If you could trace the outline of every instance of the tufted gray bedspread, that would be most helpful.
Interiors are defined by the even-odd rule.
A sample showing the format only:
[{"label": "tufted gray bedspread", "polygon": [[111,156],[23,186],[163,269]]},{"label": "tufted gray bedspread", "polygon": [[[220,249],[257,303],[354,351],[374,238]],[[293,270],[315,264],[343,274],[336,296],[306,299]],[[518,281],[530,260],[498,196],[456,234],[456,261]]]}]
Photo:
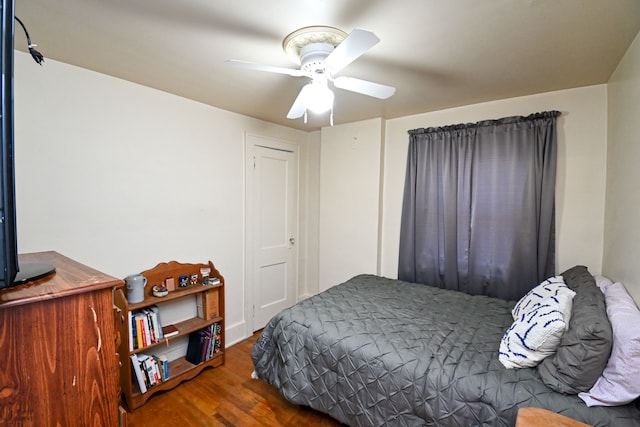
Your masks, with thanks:
[{"label": "tufted gray bedspread", "polygon": [[536,368],[506,370],[499,361],[497,353],[502,336],[513,320],[510,311],[515,303],[493,298],[476,296],[369,275],[360,275],[279,313],[267,325],[252,350],[252,356],[258,377],[277,388],[288,401],[321,411],[344,423],[354,426],[514,426],[519,407],[533,406],[546,408],[596,426],[640,426],[640,411],[635,404],[615,408],[587,407],[578,397],[554,392],[541,381]]}]

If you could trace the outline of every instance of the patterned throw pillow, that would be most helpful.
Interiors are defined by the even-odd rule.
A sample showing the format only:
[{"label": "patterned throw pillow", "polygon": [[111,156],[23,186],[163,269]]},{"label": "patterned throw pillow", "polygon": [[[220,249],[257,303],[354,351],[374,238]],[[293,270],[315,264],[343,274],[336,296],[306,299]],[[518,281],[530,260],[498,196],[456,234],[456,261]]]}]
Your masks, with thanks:
[{"label": "patterned throw pillow", "polygon": [[571,314],[572,302],[575,292],[570,289],[562,282],[562,278],[558,276],[546,280],[540,285],[531,291],[520,300],[512,312],[516,316],[513,324],[505,333],[501,341],[499,352],[499,359],[506,368],[519,368],[535,366],[546,357],[554,353],[560,344],[562,336],[568,325]]},{"label": "patterned throw pillow", "polygon": [[562,276],[555,276],[547,279],[524,295],[513,308],[512,313],[514,320],[519,318],[521,314],[530,311],[544,300],[556,296],[560,289],[566,289],[568,288],[564,281]]}]

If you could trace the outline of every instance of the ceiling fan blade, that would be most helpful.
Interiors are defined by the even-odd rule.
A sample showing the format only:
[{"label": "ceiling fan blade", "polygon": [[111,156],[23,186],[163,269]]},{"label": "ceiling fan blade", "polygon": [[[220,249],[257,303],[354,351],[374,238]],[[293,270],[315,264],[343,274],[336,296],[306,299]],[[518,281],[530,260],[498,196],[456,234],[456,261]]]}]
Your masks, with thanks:
[{"label": "ceiling fan blade", "polygon": [[334,85],[339,88],[363,94],[381,99],[386,99],[392,96],[397,89],[394,87],[359,79],[343,76],[339,76],[334,81]]},{"label": "ceiling fan blade", "polygon": [[280,67],[258,64],[246,61],[229,59],[224,62],[234,66],[249,69],[269,72],[283,74],[292,76],[296,77],[305,76],[309,76],[308,73],[298,69],[292,69]]},{"label": "ceiling fan blade", "polygon": [[372,32],[360,29],[354,29],[343,42],[340,43],[329,55],[325,61],[327,66],[335,73],[344,68],[380,41],[380,39]]},{"label": "ceiling fan blade", "polygon": [[303,116],[306,110],[306,104],[308,93],[310,87],[307,83],[301,90],[295,100],[292,106],[287,115],[287,118],[291,119],[295,119],[299,118]]}]

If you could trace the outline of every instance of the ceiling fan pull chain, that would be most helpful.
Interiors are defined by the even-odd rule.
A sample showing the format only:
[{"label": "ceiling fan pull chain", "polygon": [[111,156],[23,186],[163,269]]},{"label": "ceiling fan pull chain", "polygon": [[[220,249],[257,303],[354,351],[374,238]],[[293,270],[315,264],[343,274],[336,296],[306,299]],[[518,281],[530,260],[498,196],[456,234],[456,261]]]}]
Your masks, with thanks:
[{"label": "ceiling fan pull chain", "polygon": [[333,108],[331,108],[330,115],[330,126],[333,126],[333,119],[334,117],[333,112]]},{"label": "ceiling fan pull chain", "polygon": [[304,115],[304,119],[303,121],[305,125],[307,122],[307,111],[305,108]]}]

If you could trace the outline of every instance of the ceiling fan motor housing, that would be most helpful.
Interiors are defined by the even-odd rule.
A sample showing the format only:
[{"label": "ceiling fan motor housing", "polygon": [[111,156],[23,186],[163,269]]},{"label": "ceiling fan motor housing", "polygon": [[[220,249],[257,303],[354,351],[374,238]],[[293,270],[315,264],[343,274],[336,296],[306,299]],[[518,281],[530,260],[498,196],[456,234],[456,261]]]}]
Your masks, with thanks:
[{"label": "ceiling fan motor housing", "polygon": [[300,53],[301,69],[314,74],[324,74],[327,72],[325,60],[329,55],[335,49],[333,45],[329,43],[310,43],[300,49]]}]

